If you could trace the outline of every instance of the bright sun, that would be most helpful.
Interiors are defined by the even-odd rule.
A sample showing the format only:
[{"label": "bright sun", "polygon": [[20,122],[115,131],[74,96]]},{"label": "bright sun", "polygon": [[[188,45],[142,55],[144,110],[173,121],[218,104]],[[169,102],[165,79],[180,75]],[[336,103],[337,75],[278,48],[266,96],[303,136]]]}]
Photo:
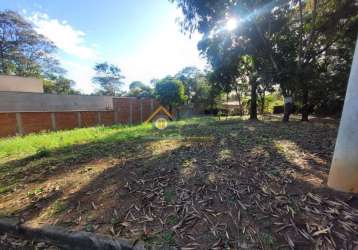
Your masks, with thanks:
[{"label": "bright sun", "polygon": [[226,29],[230,31],[231,31],[237,28],[238,24],[237,20],[234,18],[230,18],[226,23]]}]

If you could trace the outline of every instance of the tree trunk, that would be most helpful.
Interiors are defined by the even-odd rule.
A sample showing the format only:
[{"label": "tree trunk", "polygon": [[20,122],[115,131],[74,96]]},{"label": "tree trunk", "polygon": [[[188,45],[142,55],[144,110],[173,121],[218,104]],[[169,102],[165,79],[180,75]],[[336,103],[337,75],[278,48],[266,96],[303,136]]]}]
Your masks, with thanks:
[{"label": "tree trunk", "polygon": [[180,113],[180,109],[178,108],[175,109],[176,115],[176,120],[182,119],[181,118]]},{"label": "tree trunk", "polygon": [[293,107],[293,104],[292,97],[288,96],[289,97],[284,97],[284,116],[282,121],[284,122],[288,122],[289,120],[290,115],[291,115]]},{"label": "tree trunk", "polygon": [[251,84],[251,94],[250,111],[250,120],[257,120],[257,87],[256,80],[253,80]]},{"label": "tree trunk", "polygon": [[241,99],[241,96],[237,87],[235,89],[239,104],[239,115],[241,116],[243,115],[243,111]]},{"label": "tree trunk", "polygon": [[303,104],[302,109],[302,116],[301,121],[308,121],[309,112],[308,95],[308,91],[306,87],[304,87],[303,92],[303,96],[302,100]]},{"label": "tree trunk", "polygon": [[[230,112],[230,108],[229,107],[227,111],[226,109],[226,119],[227,121]],[[226,95],[227,105],[229,101],[229,92],[227,92]]]},{"label": "tree trunk", "polygon": [[358,93],[358,42],[357,40],[354,54],[345,98],[344,105],[340,122],[338,134],[335,146],[333,158],[331,163],[331,167],[328,179],[328,186],[339,191],[358,193],[358,156],[357,152],[358,144],[358,134],[357,117],[358,103],[357,99]]},{"label": "tree trunk", "polygon": [[264,115],[265,101],[265,92],[263,92],[263,94],[261,98],[261,115]]}]

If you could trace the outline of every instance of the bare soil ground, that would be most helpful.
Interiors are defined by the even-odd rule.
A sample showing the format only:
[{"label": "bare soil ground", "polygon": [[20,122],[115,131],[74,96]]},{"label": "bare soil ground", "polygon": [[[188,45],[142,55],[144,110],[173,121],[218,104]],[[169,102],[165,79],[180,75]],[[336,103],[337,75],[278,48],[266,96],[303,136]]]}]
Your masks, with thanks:
[{"label": "bare soil ground", "polygon": [[0,195],[0,210],[3,214],[21,216],[25,224],[34,225],[56,224],[72,229],[96,232],[122,238],[143,240],[147,245],[166,245],[177,246],[183,249],[358,249],[358,197],[329,190],[325,187],[337,131],[337,123],[318,120],[307,123],[293,121],[287,124],[281,123],[277,117],[272,116],[256,122],[233,118],[219,121],[213,118],[202,118],[173,124],[163,131],[153,131],[152,135],[123,142],[103,141],[73,146],[51,151],[49,155],[15,160],[0,165],[2,186],[12,179],[19,180],[15,188]]}]

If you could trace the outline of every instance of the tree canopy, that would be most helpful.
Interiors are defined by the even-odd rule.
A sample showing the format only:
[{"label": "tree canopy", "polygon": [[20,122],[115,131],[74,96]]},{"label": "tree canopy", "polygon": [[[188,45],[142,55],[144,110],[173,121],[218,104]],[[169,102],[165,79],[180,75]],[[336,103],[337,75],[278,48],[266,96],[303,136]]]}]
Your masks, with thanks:
[{"label": "tree canopy", "polygon": [[96,76],[93,77],[92,80],[99,88],[97,94],[115,96],[119,95],[120,93],[121,87],[125,84],[122,80],[126,77],[123,76],[121,71],[119,67],[113,64],[109,64],[108,62],[104,62],[102,63],[97,63],[94,67],[95,73],[96,71]]},{"label": "tree canopy", "polygon": [[80,94],[80,92],[76,90],[73,89],[75,82],[72,80],[68,79],[63,76],[51,76],[50,78],[46,79],[44,79],[44,92],[46,93],[59,94],[68,94],[66,95]]},{"label": "tree canopy", "polygon": [[179,80],[172,77],[167,77],[155,83],[155,91],[154,93],[157,99],[164,105],[169,106],[170,111],[174,108],[182,104],[186,101],[187,97],[186,95],[185,97],[185,89],[183,83]]},{"label": "tree canopy", "polygon": [[[256,118],[256,94],[263,89],[262,85],[279,85],[281,93],[289,99],[293,97],[302,108],[302,120],[307,120],[309,107],[317,107],[328,98],[319,98],[317,90],[334,91],[344,92],[347,76],[347,66],[351,62],[358,26],[357,10],[358,6],[353,1],[347,0],[291,0],[287,1],[279,0],[262,0],[258,1],[244,0],[222,0],[218,1],[192,0],[173,0],[182,10],[184,18],[181,22],[182,30],[187,33],[198,31],[204,35],[197,47],[208,60],[214,71],[214,83],[227,93],[236,88],[237,83],[246,79],[251,90],[251,117]],[[251,58],[251,65],[248,69],[244,58]],[[342,71],[332,71],[333,68],[342,68]],[[332,92],[330,100],[337,99]],[[228,23],[235,24],[228,27]],[[339,82],[331,82],[339,79]]]},{"label": "tree canopy", "polygon": [[64,71],[60,68],[58,60],[53,55],[56,49],[56,46],[46,38],[35,31],[31,23],[27,21],[19,14],[13,11],[7,10],[3,11],[0,11],[0,74],[13,74],[21,76],[30,76],[37,77],[46,76],[51,73],[61,73]]},{"label": "tree canopy", "polygon": [[153,89],[149,86],[140,81],[134,81],[129,85],[129,89],[128,96],[136,97],[141,98],[148,97],[146,98],[154,96],[153,95]]},{"label": "tree canopy", "polygon": [[64,76],[66,72],[61,66],[55,55],[56,47],[53,43],[42,35],[37,33],[33,27],[33,25],[16,12],[8,10],[0,11],[0,74],[11,75],[15,75],[29,77],[36,77],[42,79],[44,83],[44,89],[45,93],[65,94],[77,94],[80,92],[73,90],[74,82]]}]

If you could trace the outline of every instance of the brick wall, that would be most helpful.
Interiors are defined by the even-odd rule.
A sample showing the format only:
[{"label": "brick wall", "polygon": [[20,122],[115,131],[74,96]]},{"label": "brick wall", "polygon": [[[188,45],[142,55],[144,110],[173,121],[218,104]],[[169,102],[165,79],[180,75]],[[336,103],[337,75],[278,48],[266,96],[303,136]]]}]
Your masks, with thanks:
[{"label": "brick wall", "polygon": [[83,111],[85,112],[80,112],[81,122],[81,127],[89,127],[94,126],[98,124],[98,113],[93,111]]},{"label": "brick wall", "polygon": [[57,130],[62,130],[74,128],[79,126],[78,112],[58,112],[54,113],[56,121],[56,125],[55,126]]},{"label": "brick wall", "polygon": [[132,108],[131,107],[132,111],[132,122],[130,123],[134,124],[137,124],[142,122],[141,117],[141,109],[140,111],[141,100],[131,100]]},{"label": "brick wall", "polygon": [[153,99],[141,99],[129,97],[124,98],[123,97],[119,98],[113,98],[113,104],[115,119],[116,123],[127,124],[137,124],[145,121],[155,110],[159,106],[159,102]]},{"label": "brick wall", "polygon": [[100,113],[100,124],[107,126],[113,125],[114,123],[114,112],[112,111],[103,111],[98,113]]},{"label": "brick wall", "polygon": [[121,98],[113,98],[113,104],[114,110],[110,111],[76,111],[54,112],[18,112],[0,113],[0,137],[14,136],[18,134],[26,134],[44,131],[72,129],[78,127],[89,127],[99,125],[104,125],[109,126],[116,123],[123,124],[137,124],[145,121],[155,110],[160,105],[157,101],[153,99]]},{"label": "brick wall", "polygon": [[49,112],[30,112],[28,113],[23,113],[21,114],[22,132],[23,134],[27,134],[36,132],[47,131],[52,129],[51,113]]},{"label": "brick wall", "polygon": [[0,137],[12,136],[16,135],[16,114],[14,113],[0,113]]},{"label": "brick wall", "polygon": [[129,124],[130,122],[130,99],[128,98],[114,98],[113,102],[113,106],[115,114],[115,122],[118,123],[125,124]]}]

